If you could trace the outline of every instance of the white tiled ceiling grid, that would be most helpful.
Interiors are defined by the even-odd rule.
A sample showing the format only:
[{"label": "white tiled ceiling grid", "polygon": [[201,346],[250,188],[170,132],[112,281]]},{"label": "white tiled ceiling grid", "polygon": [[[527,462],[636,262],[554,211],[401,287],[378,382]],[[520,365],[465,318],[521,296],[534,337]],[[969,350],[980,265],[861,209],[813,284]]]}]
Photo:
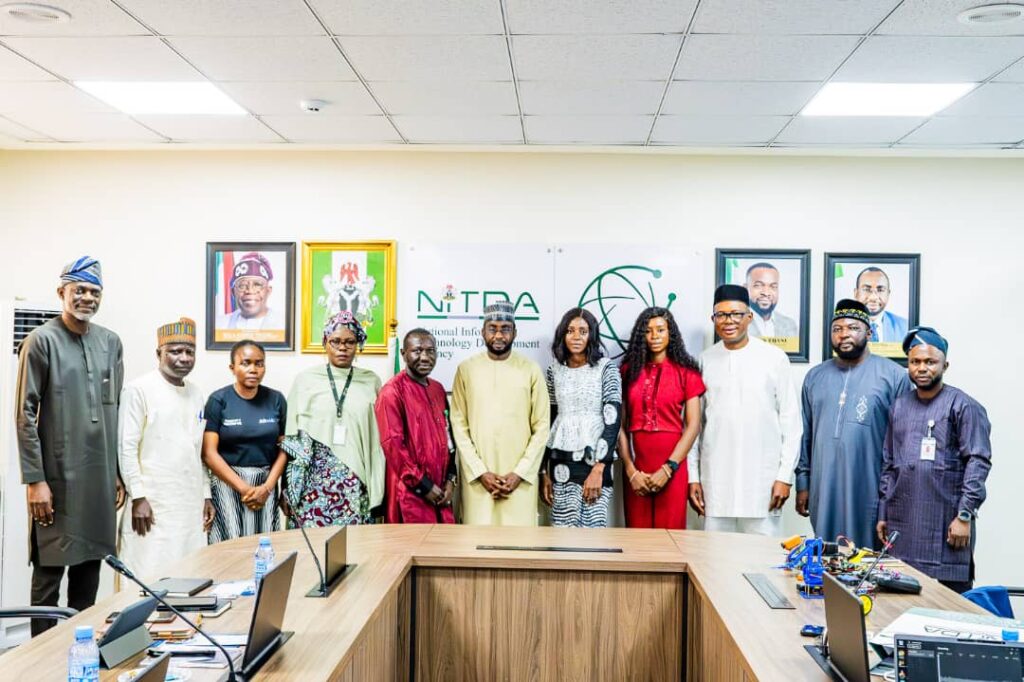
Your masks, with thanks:
[{"label": "white tiled ceiling grid", "polygon": [[[959,147],[1024,148],[1024,22],[998,27],[968,27],[956,22],[956,14],[984,0],[173,0],[46,0],[71,12],[73,20],[63,24],[25,24],[0,13],[0,147],[26,142],[158,143],[162,142],[366,144],[565,144],[775,147]],[[971,81],[980,87],[934,118],[806,118],[795,116],[828,79],[893,82]],[[75,80],[194,80],[208,78],[250,112],[248,116],[125,116],[74,87]],[[329,102],[321,113],[304,113],[297,103],[306,98]]]}]

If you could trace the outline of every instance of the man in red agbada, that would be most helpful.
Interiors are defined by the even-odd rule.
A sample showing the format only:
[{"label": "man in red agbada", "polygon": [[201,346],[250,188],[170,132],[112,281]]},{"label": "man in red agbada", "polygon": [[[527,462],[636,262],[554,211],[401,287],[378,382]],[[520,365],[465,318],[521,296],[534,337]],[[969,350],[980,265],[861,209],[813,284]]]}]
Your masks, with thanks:
[{"label": "man in red agbada", "polygon": [[406,368],[386,383],[379,393],[375,408],[386,465],[385,519],[389,523],[454,523],[452,504],[456,478],[454,455],[449,428],[447,396],[442,384],[428,377],[436,365],[436,341],[431,333],[423,329],[413,329],[404,338],[401,354]]}]

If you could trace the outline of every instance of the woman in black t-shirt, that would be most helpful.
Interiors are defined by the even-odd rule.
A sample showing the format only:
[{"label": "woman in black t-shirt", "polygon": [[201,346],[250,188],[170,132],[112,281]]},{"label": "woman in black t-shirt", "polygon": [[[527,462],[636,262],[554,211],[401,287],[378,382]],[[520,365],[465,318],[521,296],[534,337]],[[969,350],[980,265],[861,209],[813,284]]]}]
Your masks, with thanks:
[{"label": "woman in black t-shirt", "polygon": [[213,474],[212,499],[216,515],[209,537],[210,544],[230,539],[280,530],[280,518],[277,512],[277,483],[283,472],[288,457],[277,447],[283,436],[286,420],[286,402],[282,393],[260,385],[265,373],[265,352],[261,344],[246,339],[234,345],[231,351],[231,369],[235,377],[235,382],[212,393],[207,400],[205,411],[206,424],[203,442],[203,461]]}]

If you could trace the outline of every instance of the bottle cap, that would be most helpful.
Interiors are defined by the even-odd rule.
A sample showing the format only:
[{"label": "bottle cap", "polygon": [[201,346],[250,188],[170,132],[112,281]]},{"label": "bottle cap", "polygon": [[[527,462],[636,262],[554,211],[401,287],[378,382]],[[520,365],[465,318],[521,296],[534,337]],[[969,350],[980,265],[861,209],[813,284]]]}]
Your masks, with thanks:
[{"label": "bottle cap", "polygon": [[83,626],[76,626],[75,633],[76,641],[90,640],[93,639],[94,635],[93,627],[89,625],[85,625]]},{"label": "bottle cap", "polygon": [[1003,641],[1012,641],[1014,642],[1019,641],[1019,631],[1012,629],[1002,629],[1002,637]]},{"label": "bottle cap", "polygon": [[270,538],[266,536],[261,536],[259,539],[259,545],[262,546],[266,545],[270,545]]}]

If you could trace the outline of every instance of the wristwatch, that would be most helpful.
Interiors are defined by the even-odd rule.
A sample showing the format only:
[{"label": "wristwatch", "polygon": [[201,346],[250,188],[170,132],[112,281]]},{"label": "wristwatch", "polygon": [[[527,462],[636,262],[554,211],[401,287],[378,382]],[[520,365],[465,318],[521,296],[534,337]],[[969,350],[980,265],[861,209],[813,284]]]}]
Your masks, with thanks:
[{"label": "wristwatch", "polygon": [[960,521],[965,522],[969,522],[973,519],[973,514],[967,510],[960,510],[957,517]]},{"label": "wristwatch", "polygon": [[665,464],[671,469],[673,476],[677,472],[680,466],[679,463],[672,460],[668,459]]}]

